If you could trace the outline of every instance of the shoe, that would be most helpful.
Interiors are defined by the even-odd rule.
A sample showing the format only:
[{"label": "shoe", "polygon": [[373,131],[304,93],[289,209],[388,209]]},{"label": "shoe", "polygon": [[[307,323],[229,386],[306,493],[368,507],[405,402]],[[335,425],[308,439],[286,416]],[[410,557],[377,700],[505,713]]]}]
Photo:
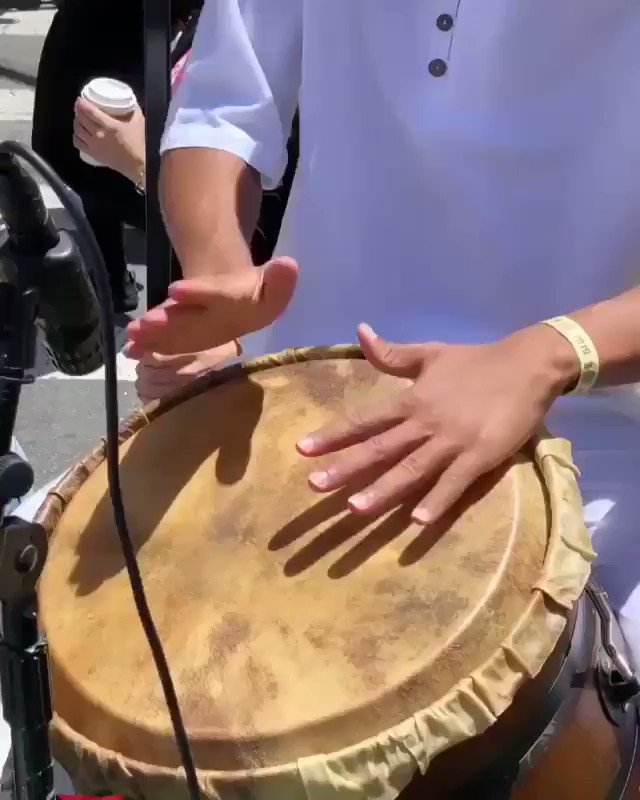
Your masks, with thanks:
[{"label": "shoe", "polygon": [[116,281],[112,281],[112,296],[115,313],[129,313],[133,312],[137,309],[139,302],[139,289],[142,288],[136,281],[134,274],[131,270],[126,270],[121,279]]}]

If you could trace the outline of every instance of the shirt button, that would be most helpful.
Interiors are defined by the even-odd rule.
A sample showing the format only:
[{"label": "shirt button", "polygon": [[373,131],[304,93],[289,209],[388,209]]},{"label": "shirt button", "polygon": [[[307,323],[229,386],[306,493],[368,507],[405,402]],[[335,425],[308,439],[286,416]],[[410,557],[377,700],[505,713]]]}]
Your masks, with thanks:
[{"label": "shirt button", "polygon": [[441,31],[448,32],[453,26],[454,22],[453,17],[449,14],[441,14],[436,21],[437,26]]},{"label": "shirt button", "polygon": [[447,70],[447,65],[445,61],[439,58],[436,58],[431,61],[428,66],[428,70],[433,77],[443,77]]}]

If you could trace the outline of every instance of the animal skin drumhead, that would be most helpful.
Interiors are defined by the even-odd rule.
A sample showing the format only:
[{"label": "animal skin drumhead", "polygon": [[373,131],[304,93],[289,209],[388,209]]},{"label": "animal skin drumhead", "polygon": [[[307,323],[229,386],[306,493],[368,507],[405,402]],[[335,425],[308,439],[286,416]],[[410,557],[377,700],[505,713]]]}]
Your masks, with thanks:
[{"label": "animal skin drumhead", "polygon": [[[150,425],[139,419],[121,448],[121,478],[128,522],[150,606],[166,652],[198,766],[210,770],[247,770],[289,763],[319,753],[333,753],[374,736],[429,706],[489,659],[522,618],[542,570],[550,529],[548,494],[537,465],[524,453],[476,485],[446,520],[423,529],[410,520],[410,502],[377,519],[350,514],[345,491],[322,497],[311,491],[306,478],[315,465],[295,452],[297,439],[367,399],[374,403],[403,390],[405,382],[378,373],[362,359],[337,358],[288,364],[230,377],[220,384],[198,389],[150,416]],[[99,747],[148,764],[174,768],[179,761],[161,687],[136,612],[112,515],[105,462],[96,458],[66,484],[64,510],[52,534],[48,562],[39,588],[42,619],[49,641],[56,713],[65,725]]]}]

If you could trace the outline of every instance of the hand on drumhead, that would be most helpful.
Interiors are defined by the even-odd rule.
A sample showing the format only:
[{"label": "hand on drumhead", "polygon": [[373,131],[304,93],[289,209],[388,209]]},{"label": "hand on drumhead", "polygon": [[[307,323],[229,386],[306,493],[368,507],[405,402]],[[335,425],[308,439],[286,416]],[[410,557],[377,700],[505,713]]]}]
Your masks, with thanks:
[{"label": "hand on drumhead", "polygon": [[399,505],[408,494],[419,493],[423,486],[425,494],[412,513],[415,521],[423,525],[441,518],[479,477],[504,463],[531,438],[540,427],[554,399],[561,394],[568,382],[567,365],[575,362],[575,355],[564,339],[542,325],[529,328],[496,343],[484,345],[449,345],[437,343],[406,345],[388,344],[364,324],[358,333],[365,356],[374,367],[385,373],[411,380],[407,387],[390,397],[385,404],[353,409],[348,416],[302,439],[297,447],[304,456],[331,456],[323,470],[310,475],[311,488],[319,492],[330,492],[368,478],[373,472],[377,479],[348,499],[352,512],[377,515]]},{"label": "hand on drumhead", "polygon": [[144,354],[153,352],[168,355],[197,352],[216,347],[269,325],[283,313],[292,298],[297,281],[298,269],[295,262],[288,258],[276,258],[260,268],[250,267],[236,272],[207,278],[181,280],[169,287],[169,301],[147,312],[143,317],[130,323],[128,327],[129,353],[132,358],[141,358]]},{"label": "hand on drumhead", "polygon": [[[242,353],[238,343],[234,341],[218,347],[195,353],[167,356],[156,353],[146,354],[139,361],[136,369],[137,373],[136,388],[139,399],[144,403],[162,398],[187,385],[196,379],[214,370],[219,369]],[[126,348],[124,353],[129,355]]]}]

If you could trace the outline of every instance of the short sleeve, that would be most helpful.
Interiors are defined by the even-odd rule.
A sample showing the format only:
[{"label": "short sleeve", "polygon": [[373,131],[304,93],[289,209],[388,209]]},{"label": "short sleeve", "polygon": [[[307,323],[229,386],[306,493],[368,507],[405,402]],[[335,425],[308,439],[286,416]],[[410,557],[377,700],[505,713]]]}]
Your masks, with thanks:
[{"label": "short sleeve", "polygon": [[206,0],[199,22],[187,68],[171,104],[161,147],[162,152],[183,148],[213,148],[233,153],[260,172],[265,189],[275,188],[281,180],[287,163],[287,144],[298,99],[301,73],[302,35],[302,0]]}]

